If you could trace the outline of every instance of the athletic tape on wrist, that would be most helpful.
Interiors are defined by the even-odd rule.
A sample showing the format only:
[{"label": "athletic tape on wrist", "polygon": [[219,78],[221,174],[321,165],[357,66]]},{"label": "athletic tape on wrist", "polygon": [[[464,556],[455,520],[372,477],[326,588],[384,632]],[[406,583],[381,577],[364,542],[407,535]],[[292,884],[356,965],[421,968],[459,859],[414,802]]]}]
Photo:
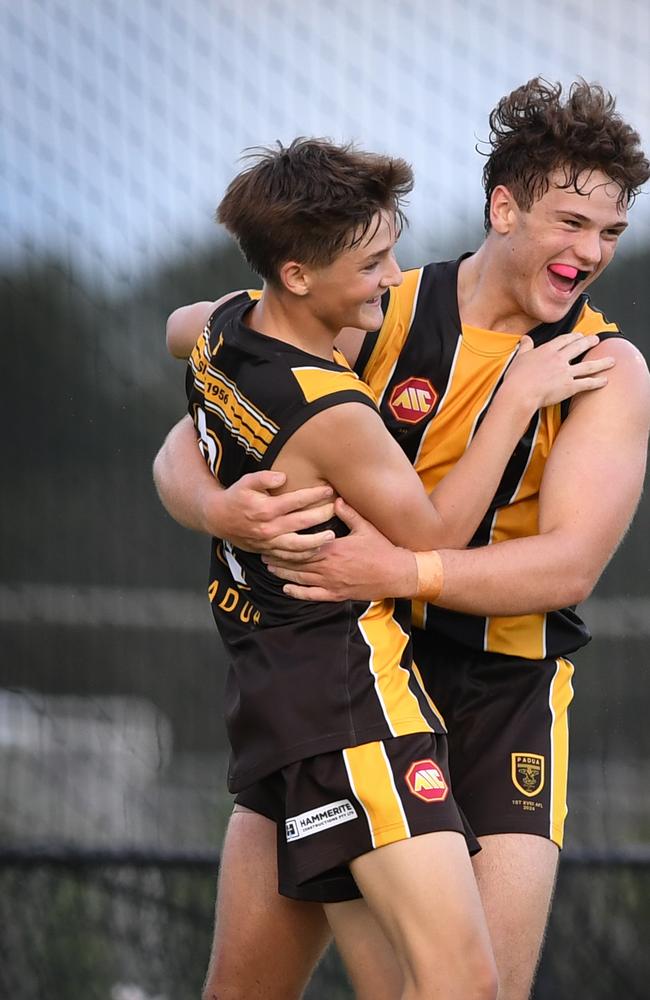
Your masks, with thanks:
[{"label": "athletic tape on wrist", "polygon": [[441,592],[443,584],[443,567],[441,558],[438,551],[414,552],[417,568],[417,584],[416,599],[433,602],[437,599]]}]

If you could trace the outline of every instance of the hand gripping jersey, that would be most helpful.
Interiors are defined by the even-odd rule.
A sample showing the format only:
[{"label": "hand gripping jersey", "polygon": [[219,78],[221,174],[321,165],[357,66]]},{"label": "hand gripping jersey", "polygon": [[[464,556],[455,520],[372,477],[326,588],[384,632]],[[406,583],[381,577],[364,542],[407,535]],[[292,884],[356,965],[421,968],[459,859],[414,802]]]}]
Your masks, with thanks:
[{"label": "hand gripping jersey", "polygon": [[[228,542],[212,539],[209,594],[215,620],[231,660],[225,696],[226,721],[232,752],[228,786],[235,792],[290,763],[318,754],[415,732],[444,732],[444,725],[420,684],[411,657],[408,603],[395,601],[326,603],[300,602],[284,596],[281,581],[268,572],[259,556],[237,549]],[[226,488],[246,473],[270,468],[290,436],[311,417],[326,408],[352,401],[377,408],[372,393],[344,363],[317,358],[283,342],[252,331],[241,319],[259,293],[242,293],[216,309],[191,356],[187,380],[189,408],[199,434],[202,453],[212,472]],[[337,519],[331,526],[340,535],[347,529]]]},{"label": "hand gripping jersey", "polygon": [[[384,297],[385,320],[380,330],[367,336],[355,368],[374,392],[385,424],[414,465],[427,491],[431,491],[463,454],[485,414],[517,349],[520,336],[477,329],[461,323],[457,300],[457,277],[460,260],[429,265],[405,273],[403,284]],[[503,617],[481,617],[462,614],[414,602],[413,624],[444,634],[474,649],[536,659],[565,655],[589,642],[590,635],[572,607],[551,613]],[[488,511],[470,544],[479,546],[537,534],[539,491],[546,460],[569,409],[564,403],[538,411],[515,450]],[[617,325],[608,323],[583,294],[559,323],[540,325],[529,333],[536,347],[562,333],[600,334],[602,338],[619,335]]]}]

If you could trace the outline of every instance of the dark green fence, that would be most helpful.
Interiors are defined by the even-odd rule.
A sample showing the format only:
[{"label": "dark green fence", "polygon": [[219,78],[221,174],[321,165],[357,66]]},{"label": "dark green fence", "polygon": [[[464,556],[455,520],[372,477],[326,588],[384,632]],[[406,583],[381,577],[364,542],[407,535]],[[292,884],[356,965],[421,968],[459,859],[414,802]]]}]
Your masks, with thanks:
[{"label": "dark green fence", "polygon": [[[0,857],[0,995],[15,1000],[183,1000],[198,1000],[210,946],[217,860],[200,855],[104,852],[83,853],[47,851],[39,853],[11,852]],[[533,1000],[641,1000],[646,1000],[650,966],[647,937],[650,920],[650,853],[635,854],[565,856],[560,868],[554,908]],[[305,994],[306,1000],[349,1000],[352,994],[333,946],[326,954]]]}]

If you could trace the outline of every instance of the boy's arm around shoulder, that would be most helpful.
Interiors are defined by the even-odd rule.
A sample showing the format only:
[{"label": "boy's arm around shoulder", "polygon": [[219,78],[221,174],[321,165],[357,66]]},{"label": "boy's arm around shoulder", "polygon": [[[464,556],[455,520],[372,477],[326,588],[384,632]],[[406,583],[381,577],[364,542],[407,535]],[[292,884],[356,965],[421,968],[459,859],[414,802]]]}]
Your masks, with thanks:
[{"label": "boy's arm around shoulder", "polygon": [[267,470],[247,474],[226,490],[213,475],[199,450],[196,429],[190,416],[186,415],[170,431],[154,460],[153,475],[158,495],[167,512],[181,525],[212,536],[227,538],[240,548],[256,552],[265,552],[276,538],[291,532],[292,544],[307,554],[331,539],[333,535],[328,531],[299,536],[294,541],[293,534],[327,521],[333,514],[333,490],[325,485],[288,495],[273,495],[286,479],[283,474]]},{"label": "boy's arm around shoulder", "polygon": [[462,553],[443,551],[444,581],[442,592],[436,603],[455,610],[487,614],[521,614],[573,605],[587,598],[628,529],[641,495],[646,465],[650,416],[650,378],[644,358],[632,344],[623,340],[610,339],[591,350],[590,357],[610,355],[617,359],[604,388],[576,397],[553,445],[546,464],[540,492],[538,534]]}]

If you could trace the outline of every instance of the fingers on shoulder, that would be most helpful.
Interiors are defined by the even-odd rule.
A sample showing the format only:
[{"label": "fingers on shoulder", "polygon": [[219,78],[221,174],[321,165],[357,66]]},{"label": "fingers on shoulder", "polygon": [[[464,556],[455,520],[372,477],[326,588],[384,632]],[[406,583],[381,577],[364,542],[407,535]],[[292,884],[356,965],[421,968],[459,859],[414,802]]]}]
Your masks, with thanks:
[{"label": "fingers on shoulder", "polygon": [[571,333],[558,338],[557,341],[567,338],[564,344],[559,344],[559,349],[562,357],[566,360],[571,360],[585,353],[599,344],[599,340],[597,336],[593,335],[584,335],[580,333]]}]

